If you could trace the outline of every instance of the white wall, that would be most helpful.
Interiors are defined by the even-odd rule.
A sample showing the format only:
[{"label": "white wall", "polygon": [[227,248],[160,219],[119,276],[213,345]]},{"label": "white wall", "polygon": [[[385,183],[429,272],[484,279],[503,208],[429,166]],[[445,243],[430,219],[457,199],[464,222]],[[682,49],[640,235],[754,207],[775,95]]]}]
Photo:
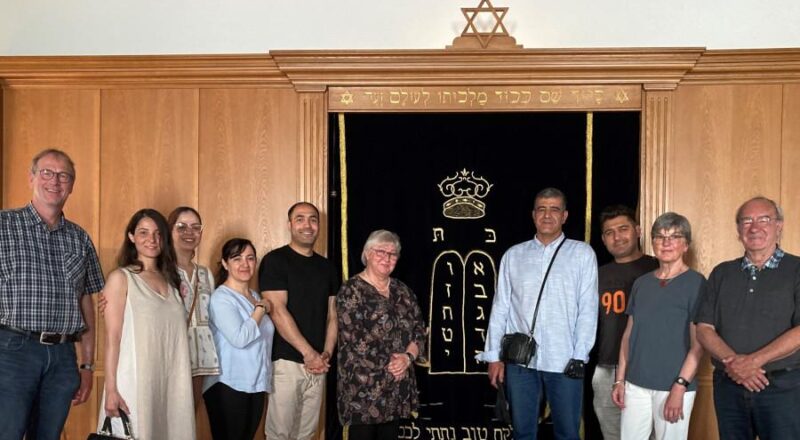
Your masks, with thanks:
[{"label": "white wall", "polygon": [[[444,48],[466,25],[459,7],[476,7],[479,0],[0,0],[0,55],[259,53],[274,49],[361,49]],[[493,0],[494,6],[509,6],[510,10],[504,21],[512,35],[527,48],[601,47],[700,46],[716,49],[737,48],[800,47],[800,0],[600,0]]]}]

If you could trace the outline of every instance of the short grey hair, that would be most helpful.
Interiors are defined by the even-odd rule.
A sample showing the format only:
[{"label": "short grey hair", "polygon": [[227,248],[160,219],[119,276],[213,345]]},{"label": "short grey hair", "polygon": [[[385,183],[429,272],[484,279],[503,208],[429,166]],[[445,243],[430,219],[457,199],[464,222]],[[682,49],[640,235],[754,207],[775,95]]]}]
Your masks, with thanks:
[{"label": "short grey hair", "polygon": [[66,162],[68,168],[74,179],[76,176],[76,172],[74,163],[70,157],[63,151],[59,149],[53,148],[48,148],[37,153],[33,158],[31,164],[31,174],[35,174],[38,170],[38,162],[44,157],[52,155]]},{"label": "short grey hair", "polygon": [[382,229],[371,232],[364,245],[361,256],[361,262],[366,266],[366,252],[376,245],[380,244],[389,243],[394,245],[398,254],[401,252],[401,245],[399,237],[396,233],[387,230]]},{"label": "short grey hair", "polygon": [[651,237],[655,237],[660,231],[664,230],[677,229],[678,232],[683,235],[686,240],[687,244],[690,244],[692,239],[691,234],[691,227],[687,218],[674,212],[667,212],[660,215],[654,222],[651,229]]},{"label": "short grey hair", "polygon": [[759,201],[767,203],[771,205],[774,209],[776,213],[776,221],[783,221],[784,217],[783,210],[775,201],[764,196],[756,196],[746,201],[737,209],[736,214],[735,220],[737,227],[741,219],[741,214],[745,206],[754,201]]},{"label": "short grey hair", "polygon": [[567,208],[567,199],[564,193],[560,190],[556,188],[552,187],[548,187],[539,191],[536,195],[534,199],[534,209],[537,200],[544,198],[558,198],[562,200],[562,207],[565,211]]}]

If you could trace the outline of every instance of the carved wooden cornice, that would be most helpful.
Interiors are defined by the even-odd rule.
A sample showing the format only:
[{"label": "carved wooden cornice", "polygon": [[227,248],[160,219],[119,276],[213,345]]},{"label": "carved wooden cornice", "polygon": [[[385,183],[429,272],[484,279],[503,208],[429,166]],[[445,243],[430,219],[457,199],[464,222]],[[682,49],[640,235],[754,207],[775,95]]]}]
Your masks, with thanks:
[{"label": "carved wooden cornice", "polygon": [[270,52],[278,67],[295,86],[321,84],[342,86],[451,85],[553,84],[666,83],[677,84],[703,53],[703,48],[643,49],[565,49],[463,50],[321,51],[276,51]]},{"label": "carved wooden cornice", "polygon": [[325,91],[330,86],[410,86],[562,85],[639,84],[646,90],[672,90],[680,84],[799,82],[800,78],[800,49],[715,50],[709,51],[702,48],[611,48],[607,49],[404,50],[273,51],[268,54],[220,55],[90,56],[29,56],[0,57],[0,84],[5,87],[97,87],[104,88],[127,87],[292,87],[301,92]]},{"label": "carved wooden cornice", "polygon": [[800,81],[800,48],[781,49],[722,50],[710,50],[705,52],[694,67],[686,75],[681,83],[689,84],[752,83],[796,82]]},{"label": "carved wooden cornice", "polygon": [[171,55],[125,56],[30,56],[0,57],[0,80],[3,86],[46,87],[58,86],[63,87],[123,87],[127,86],[146,87],[197,87],[222,85],[226,87],[247,86],[291,86],[269,55],[263,54],[246,55]]}]

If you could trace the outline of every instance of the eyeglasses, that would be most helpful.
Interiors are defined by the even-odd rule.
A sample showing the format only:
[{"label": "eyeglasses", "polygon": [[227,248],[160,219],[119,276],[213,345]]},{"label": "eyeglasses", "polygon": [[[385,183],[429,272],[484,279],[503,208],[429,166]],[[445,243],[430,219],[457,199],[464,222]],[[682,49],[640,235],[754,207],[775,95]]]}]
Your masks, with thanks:
[{"label": "eyeglasses", "polygon": [[760,226],[766,226],[772,223],[774,219],[767,215],[763,215],[765,216],[760,216],[755,218],[751,217],[743,217],[739,218],[739,223],[741,226],[748,227],[752,226],[754,223]]},{"label": "eyeglasses", "polygon": [[398,259],[400,254],[396,252],[390,252],[385,250],[379,249],[371,249],[379,259],[381,259],[388,258],[392,260],[396,260]]},{"label": "eyeglasses", "polygon": [[180,234],[192,233],[193,234],[199,234],[204,230],[204,225],[199,223],[195,223],[190,225],[182,222],[177,222],[175,225],[175,230]]},{"label": "eyeglasses", "polygon": [[73,181],[74,177],[72,174],[65,172],[56,172],[46,168],[38,170],[38,173],[43,180],[48,181],[52,180],[56,175],[58,182],[63,183],[69,183]]},{"label": "eyeglasses", "polygon": [[668,235],[657,234],[653,236],[653,241],[657,243],[662,243],[670,241],[676,241],[684,238],[686,237],[682,234],[676,233]]}]

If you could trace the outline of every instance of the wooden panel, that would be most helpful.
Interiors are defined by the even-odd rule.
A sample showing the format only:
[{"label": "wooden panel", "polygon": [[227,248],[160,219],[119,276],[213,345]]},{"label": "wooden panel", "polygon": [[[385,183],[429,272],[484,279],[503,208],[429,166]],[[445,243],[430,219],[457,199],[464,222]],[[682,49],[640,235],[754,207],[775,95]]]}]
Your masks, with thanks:
[{"label": "wooden panel", "polygon": [[199,210],[206,226],[199,256],[199,262],[215,268],[222,244],[231,237],[246,237],[256,245],[259,256],[272,249],[288,243],[289,238],[286,211],[298,198],[298,154],[297,95],[293,90],[277,89],[221,89],[200,91],[200,127]]},{"label": "wooden panel", "polygon": [[666,158],[671,145],[671,134],[672,114],[674,95],[674,91],[647,91],[645,95],[645,107],[642,115],[643,127],[642,133],[643,145],[640,161],[641,172],[640,181],[640,222],[643,226],[642,231],[642,247],[645,252],[652,254],[652,247],[650,241],[650,226],[657,216],[664,212],[669,199],[668,188],[669,188]]},{"label": "wooden panel", "polygon": [[[748,85],[744,86],[682,86],[677,89],[674,115],[673,146],[667,155],[670,202],[667,208],[685,215],[692,224],[693,238],[691,257],[692,267],[707,275],[716,264],[740,256],[743,251],[737,239],[734,217],[736,208],[747,198],[760,194],[777,199],[780,194],[781,142],[781,85]],[[711,394],[711,364],[706,360],[702,365],[698,377],[699,388],[692,419],[690,439],[717,439],[717,430]]]},{"label": "wooden panel", "polygon": [[[42,149],[54,147],[64,150],[72,159],[75,164],[77,176],[73,191],[65,207],[65,216],[82,226],[92,237],[96,245],[98,236],[99,134],[100,93],[96,90],[4,90],[3,95],[4,112],[3,165],[2,174],[3,208],[23,206],[30,201],[29,173],[32,157]],[[97,391],[95,388],[87,403],[72,408],[64,431],[68,438],[82,438],[93,428],[97,415]]]},{"label": "wooden panel", "polygon": [[100,253],[104,268],[109,271],[115,267],[115,257],[124,238],[124,229],[132,214],[139,209],[149,207],[166,214],[180,204],[197,205],[198,90],[104,90],[102,94],[101,167],[102,185],[100,193],[102,226],[100,232]]},{"label": "wooden panel", "polygon": [[788,251],[794,254],[800,254],[800,229],[796,226],[800,217],[800,175],[800,120],[800,84],[784,85],[783,97],[781,181],[781,194],[780,199],[787,220],[784,229],[781,245]]},{"label": "wooden panel", "polygon": [[32,157],[41,150],[52,147],[64,150],[72,159],[75,164],[77,177],[72,194],[65,207],[66,216],[80,225],[96,239],[97,235],[97,204],[99,140],[99,91],[93,90],[5,90],[4,99],[3,186],[3,208],[23,206],[30,201],[29,172]]}]

